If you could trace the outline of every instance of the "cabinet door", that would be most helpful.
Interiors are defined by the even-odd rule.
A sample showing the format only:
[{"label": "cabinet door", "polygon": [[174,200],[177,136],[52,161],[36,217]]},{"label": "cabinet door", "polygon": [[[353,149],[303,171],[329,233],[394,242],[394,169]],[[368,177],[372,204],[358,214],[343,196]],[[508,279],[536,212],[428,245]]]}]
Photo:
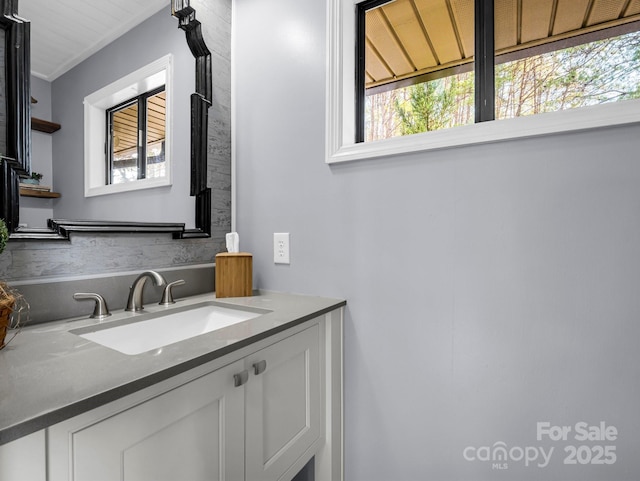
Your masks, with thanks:
[{"label": "cabinet door", "polygon": [[247,365],[251,373],[246,389],[246,481],[277,481],[298,461],[306,464],[305,453],[309,458],[308,450],[319,439],[321,419],[319,329],[318,324],[262,350],[247,358]]},{"label": "cabinet door", "polygon": [[82,415],[50,428],[50,456],[51,480],[97,481],[106,480],[142,481],[239,480],[244,479],[244,413],[243,409],[244,387],[234,388],[233,375],[244,369],[243,361],[239,361],[109,417],[104,418],[104,408],[96,409],[96,413],[103,413],[101,417]]}]

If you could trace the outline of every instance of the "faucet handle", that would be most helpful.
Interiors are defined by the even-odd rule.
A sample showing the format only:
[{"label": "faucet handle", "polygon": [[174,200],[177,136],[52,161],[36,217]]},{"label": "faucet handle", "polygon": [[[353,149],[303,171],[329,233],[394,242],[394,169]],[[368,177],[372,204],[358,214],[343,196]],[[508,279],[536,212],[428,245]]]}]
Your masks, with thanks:
[{"label": "faucet handle", "polygon": [[181,279],[167,284],[164,288],[161,301],[160,300],[159,305],[167,306],[175,303],[173,297],[172,288],[175,286],[184,285],[185,281]]},{"label": "faucet handle", "polygon": [[97,319],[102,320],[111,315],[108,309],[105,299],[100,295],[96,293],[73,293],[73,298],[77,300],[81,300],[90,299],[95,301],[94,312],[88,317]]}]

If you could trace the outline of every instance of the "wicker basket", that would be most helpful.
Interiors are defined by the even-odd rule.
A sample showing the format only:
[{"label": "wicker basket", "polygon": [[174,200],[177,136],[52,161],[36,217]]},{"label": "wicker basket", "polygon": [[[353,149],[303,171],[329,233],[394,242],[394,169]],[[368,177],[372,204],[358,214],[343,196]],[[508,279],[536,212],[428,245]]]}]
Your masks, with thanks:
[{"label": "wicker basket", "polygon": [[3,295],[0,299],[0,349],[4,346],[5,336],[10,323],[10,317],[13,310],[15,299],[12,295]]}]

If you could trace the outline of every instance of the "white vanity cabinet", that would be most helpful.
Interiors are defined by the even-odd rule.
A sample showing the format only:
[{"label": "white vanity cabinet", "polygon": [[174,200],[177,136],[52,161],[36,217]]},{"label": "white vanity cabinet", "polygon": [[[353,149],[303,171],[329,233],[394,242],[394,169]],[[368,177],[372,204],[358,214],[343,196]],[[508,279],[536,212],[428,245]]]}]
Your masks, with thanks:
[{"label": "white vanity cabinet", "polygon": [[165,382],[57,424],[48,428],[48,468],[50,481],[98,481],[102,480],[169,481],[181,480],[272,481],[291,479],[318,450],[322,443],[324,430],[322,362],[324,337],[323,322],[316,322],[269,345],[261,344],[260,349],[225,365],[213,365],[213,371],[206,372],[207,366],[203,366]]}]

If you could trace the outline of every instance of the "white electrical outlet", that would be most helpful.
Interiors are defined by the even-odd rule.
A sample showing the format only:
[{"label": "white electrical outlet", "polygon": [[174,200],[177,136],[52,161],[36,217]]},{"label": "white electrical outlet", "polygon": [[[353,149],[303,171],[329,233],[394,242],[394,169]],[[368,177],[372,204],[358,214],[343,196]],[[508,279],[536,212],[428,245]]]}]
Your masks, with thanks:
[{"label": "white electrical outlet", "polygon": [[274,233],[274,263],[279,264],[290,264],[290,238],[289,233]]}]

